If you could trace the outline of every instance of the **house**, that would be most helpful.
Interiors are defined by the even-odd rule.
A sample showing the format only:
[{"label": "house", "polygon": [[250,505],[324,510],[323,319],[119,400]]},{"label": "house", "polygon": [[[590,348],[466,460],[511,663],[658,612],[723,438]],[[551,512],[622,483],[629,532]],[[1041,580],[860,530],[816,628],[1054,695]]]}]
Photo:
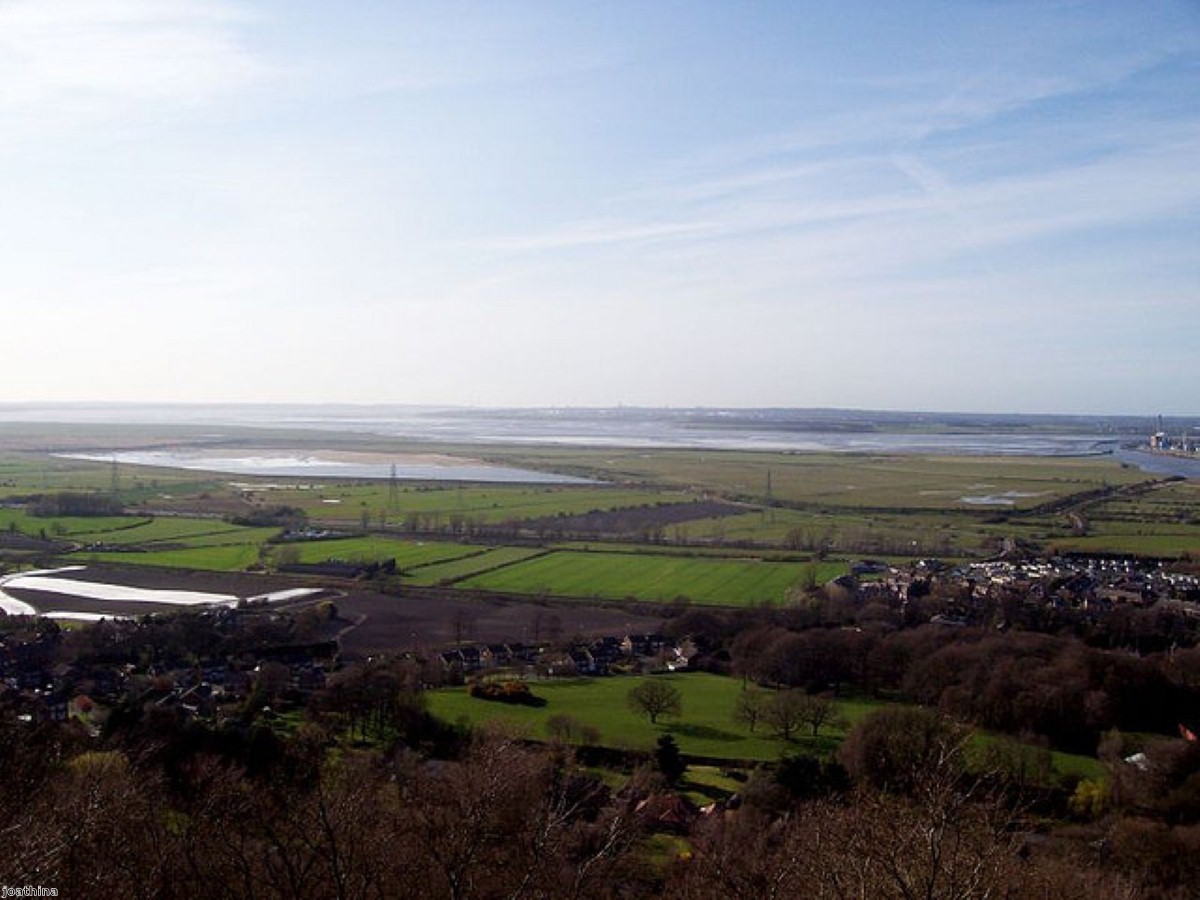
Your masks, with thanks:
[{"label": "house", "polygon": [[569,653],[561,651],[549,651],[541,655],[539,664],[548,676],[566,676],[579,674],[576,661]]},{"label": "house", "polygon": [[567,652],[574,666],[576,672],[581,675],[587,675],[596,674],[597,670],[595,659],[586,647],[576,647]]},{"label": "house", "polygon": [[41,702],[38,717],[46,721],[63,722],[68,720],[68,714],[69,699],[66,693],[53,692],[41,696]]},{"label": "house", "polygon": [[683,796],[673,793],[653,795],[639,802],[635,808],[636,816],[652,831],[686,834],[699,814],[696,806]]},{"label": "house", "polygon": [[323,665],[309,663],[292,667],[291,672],[290,687],[302,695],[309,695],[323,689],[326,685],[326,670]]},{"label": "house", "polygon": [[504,667],[510,665],[512,661],[512,656],[507,646],[503,644],[490,644],[483,647],[480,651],[480,661],[481,667],[486,669]]},{"label": "house", "polygon": [[660,652],[668,644],[665,636],[661,634],[640,634],[638,635],[627,635],[621,643],[622,652],[628,656],[652,656]]}]

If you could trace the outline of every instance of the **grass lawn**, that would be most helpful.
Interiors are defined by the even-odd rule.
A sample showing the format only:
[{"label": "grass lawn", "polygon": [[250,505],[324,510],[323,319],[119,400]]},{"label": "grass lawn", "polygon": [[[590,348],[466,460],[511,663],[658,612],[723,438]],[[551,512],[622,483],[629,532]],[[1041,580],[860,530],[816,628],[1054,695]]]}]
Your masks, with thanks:
[{"label": "grass lawn", "polygon": [[[465,688],[447,688],[428,693],[430,711],[449,722],[464,719],[473,726],[499,720],[535,740],[545,740],[545,721],[555,714],[565,714],[600,730],[600,745],[622,749],[651,750],[660,735],[672,734],[685,754],[734,760],[775,761],[785,752],[799,752],[824,757],[831,757],[849,729],[875,710],[895,704],[874,698],[851,697],[836,700],[837,714],[845,726],[824,726],[818,738],[803,733],[787,744],[770,736],[761,725],[754,734],[730,717],[742,685],[740,679],[704,673],[646,676],[673,684],[682,694],[682,715],[676,718],[662,717],[656,725],[627,708],[626,694],[643,679],[621,676],[546,680],[529,683],[534,694],[547,701],[544,707],[512,706],[468,697]],[[1094,757],[1052,751],[1053,775],[1105,778],[1105,769]],[[730,780],[715,770],[700,767],[687,777],[696,783],[692,789],[703,793],[705,784],[715,789],[730,790]],[[979,731],[972,738],[972,745],[982,748],[993,738]]]},{"label": "grass lawn", "polygon": [[[530,683],[534,694],[548,701],[544,707],[521,707],[470,698],[464,688],[441,689],[428,694],[431,712],[453,722],[463,717],[474,726],[495,720],[511,724],[533,739],[546,739],[545,722],[551,715],[566,714],[600,730],[601,745],[625,749],[651,750],[660,735],[673,734],[684,753],[719,758],[755,760],[776,760],[786,750],[828,755],[845,734],[833,728],[824,728],[819,739],[804,735],[788,744],[768,736],[761,727],[755,735],[731,719],[734,702],[742,687],[741,680],[705,673],[646,676],[668,682],[680,690],[682,697],[682,716],[675,718],[662,718],[654,725],[628,708],[625,696],[642,679],[633,677],[558,679]],[[881,704],[856,700],[839,703],[839,713],[853,723]]]},{"label": "grass lawn", "polygon": [[[1095,757],[1054,750],[1050,751],[1052,777],[1059,778],[1067,776],[1090,779],[1107,779],[1107,772],[1102,763]],[[988,765],[984,751],[995,741],[1008,738],[996,733],[979,730],[971,735],[967,749],[969,764],[975,766],[984,766]]]},{"label": "grass lawn", "polygon": [[1073,775],[1084,779],[1101,780],[1107,779],[1108,773],[1104,766],[1097,758],[1058,751],[1051,751],[1052,765],[1054,773],[1058,775]]}]

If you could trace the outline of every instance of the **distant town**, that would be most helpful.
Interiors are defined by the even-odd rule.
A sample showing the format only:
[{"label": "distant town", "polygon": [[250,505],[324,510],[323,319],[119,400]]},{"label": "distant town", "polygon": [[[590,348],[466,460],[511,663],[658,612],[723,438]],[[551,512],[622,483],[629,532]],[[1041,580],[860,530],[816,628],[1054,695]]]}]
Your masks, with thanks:
[{"label": "distant town", "polygon": [[1166,453],[1175,455],[1200,456],[1200,433],[1193,433],[1193,429],[1185,429],[1177,435],[1172,435],[1164,428],[1163,417],[1159,415],[1155,432],[1149,438],[1149,449],[1154,452]]}]

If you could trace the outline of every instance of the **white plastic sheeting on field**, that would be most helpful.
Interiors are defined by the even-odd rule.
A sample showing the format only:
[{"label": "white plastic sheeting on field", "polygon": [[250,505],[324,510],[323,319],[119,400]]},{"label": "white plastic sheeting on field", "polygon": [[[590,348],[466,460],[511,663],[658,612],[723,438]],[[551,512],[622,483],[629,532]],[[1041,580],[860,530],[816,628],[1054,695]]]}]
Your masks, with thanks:
[{"label": "white plastic sheeting on field", "polygon": [[[55,577],[61,573],[80,570],[84,567],[71,567],[62,569],[20,573],[0,579],[0,594],[5,611],[9,613],[8,602],[33,610],[29,605],[8,595],[7,589],[32,590],[94,600],[186,606],[219,605],[234,605],[240,600],[236,595],[188,591],[138,588],[130,586]],[[35,612],[9,612],[16,615],[31,614]]]}]

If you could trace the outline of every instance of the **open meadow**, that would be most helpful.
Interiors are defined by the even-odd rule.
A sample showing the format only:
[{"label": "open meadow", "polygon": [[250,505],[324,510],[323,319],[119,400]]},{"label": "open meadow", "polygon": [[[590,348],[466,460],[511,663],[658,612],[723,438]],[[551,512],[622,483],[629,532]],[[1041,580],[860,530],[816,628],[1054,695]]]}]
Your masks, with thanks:
[{"label": "open meadow", "polygon": [[[703,673],[648,676],[651,680],[667,682],[679,690],[682,698],[682,716],[664,717],[652,725],[646,716],[631,711],[626,702],[627,693],[643,678],[627,677],[547,679],[529,683],[535,696],[547,701],[539,708],[472,699],[464,688],[446,688],[429,693],[430,711],[449,722],[463,718],[475,725],[500,720],[536,740],[547,740],[546,722],[552,716],[565,714],[600,731],[599,745],[621,749],[650,750],[660,735],[673,734],[685,754],[743,760],[775,760],[784,752],[799,750],[826,757],[845,733],[845,728],[825,727],[818,738],[803,734],[788,744],[769,736],[761,725],[754,733],[732,719],[734,704],[743,684],[739,679]],[[868,701],[847,701],[839,704],[839,712],[847,722],[856,721],[878,705]]]},{"label": "open meadow", "polygon": [[538,466],[567,465],[571,470],[623,482],[641,482],[692,489],[699,487],[761,502],[767,500],[769,470],[771,498],[788,506],[888,509],[971,509],[989,505],[1022,510],[1076,493],[1150,480],[1151,476],[1106,457],[868,455],[870,454],[676,450],[570,450],[537,448],[513,452],[502,457]]},{"label": "open meadow", "polygon": [[[462,580],[460,586],[495,591],[620,599],[628,598],[664,602],[684,597],[696,603],[739,606],[765,602],[783,602],[789,590],[806,576],[806,563],[782,563],[753,558],[699,558],[643,553],[604,553],[573,551],[555,551]],[[813,580],[822,575],[833,577],[846,571],[843,564],[823,564],[820,571],[812,570]]]},{"label": "open meadow", "polygon": [[[91,561],[215,571],[272,570],[287,562],[396,561],[400,586],[447,586],[473,592],[668,603],[684,597],[695,603],[733,606],[782,601],[797,584],[823,582],[847,571],[849,560],[866,556],[894,560],[934,556],[952,560],[988,557],[1013,538],[1032,548],[1181,556],[1200,551],[1200,486],[1193,482],[1162,483],[1109,457],[994,457],[521,447],[469,448],[493,462],[605,479],[603,484],[556,485],[436,483],[216,475],[53,457],[25,450],[0,456],[0,494],[16,501],[0,510],[0,531],[13,536],[4,552],[15,560],[52,552],[60,562]],[[65,490],[105,495],[115,486],[126,516],[36,516],[26,499]],[[229,520],[260,521],[281,508],[341,535],[331,539],[276,542],[282,527],[235,525]],[[380,440],[340,436],[336,446],[387,454]],[[299,436],[288,432],[275,439],[298,447]],[[466,453],[468,448],[436,447],[437,453]]]},{"label": "open meadow", "polygon": [[[733,718],[734,705],[743,687],[741,679],[697,672],[639,678],[622,676],[536,680],[529,683],[534,695],[546,703],[535,707],[501,703],[469,697],[466,688],[443,688],[428,694],[430,711],[448,721],[465,721],[476,726],[497,721],[534,740],[548,741],[547,721],[562,714],[599,731],[598,745],[618,749],[650,751],[661,734],[673,735],[685,755],[750,762],[775,760],[785,754],[800,753],[829,759],[851,728],[873,711],[889,706],[889,702],[866,697],[837,698],[835,721],[822,727],[817,737],[804,727],[788,742],[771,735],[769,728],[761,724],[753,731]],[[664,717],[653,725],[646,716],[632,711],[625,700],[630,690],[646,678],[671,684],[680,692],[682,712],[679,716]],[[1054,776],[1097,777],[1104,772],[1096,758],[1054,751],[1051,757]],[[972,741],[981,750],[994,738],[980,731]]]}]

